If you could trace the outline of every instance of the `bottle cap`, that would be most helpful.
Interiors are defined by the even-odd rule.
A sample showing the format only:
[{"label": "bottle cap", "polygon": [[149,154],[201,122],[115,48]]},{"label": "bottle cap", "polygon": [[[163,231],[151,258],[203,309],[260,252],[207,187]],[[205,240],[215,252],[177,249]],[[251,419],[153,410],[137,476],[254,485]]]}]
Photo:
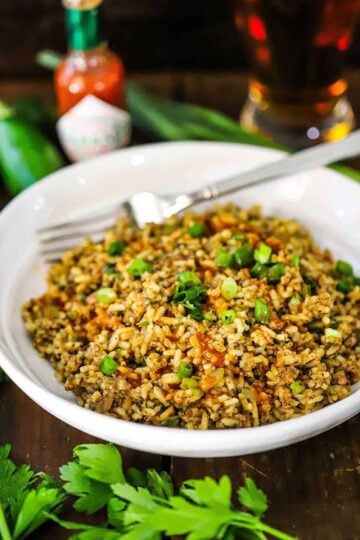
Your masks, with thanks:
[{"label": "bottle cap", "polygon": [[101,4],[103,0],[62,0],[63,6],[68,9],[81,10],[87,10],[92,9],[97,7]]}]

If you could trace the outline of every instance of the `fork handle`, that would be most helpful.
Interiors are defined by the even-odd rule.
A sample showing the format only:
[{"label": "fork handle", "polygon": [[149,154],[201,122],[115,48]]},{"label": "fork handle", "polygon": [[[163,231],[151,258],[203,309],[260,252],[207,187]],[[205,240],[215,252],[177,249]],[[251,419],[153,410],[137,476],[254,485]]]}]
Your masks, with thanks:
[{"label": "fork handle", "polygon": [[201,190],[190,195],[194,198],[193,203],[212,199],[238,190],[242,188],[264,182],[280,176],[287,176],[321,166],[327,165],[339,160],[356,156],[360,154],[360,128],[341,141],[323,143],[313,147],[296,152],[283,159],[243,173],[232,176],[226,179],[214,183]]}]

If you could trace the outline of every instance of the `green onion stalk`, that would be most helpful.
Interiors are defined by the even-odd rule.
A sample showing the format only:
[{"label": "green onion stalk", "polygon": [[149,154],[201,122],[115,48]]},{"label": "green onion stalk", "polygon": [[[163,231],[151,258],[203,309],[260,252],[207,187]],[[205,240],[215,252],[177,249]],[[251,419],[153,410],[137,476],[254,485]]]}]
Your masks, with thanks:
[{"label": "green onion stalk", "polygon": [[[133,83],[128,83],[126,89],[126,96],[127,108],[131,116],[134,126],[145,133],[160,140],[174,141],[189,140],[204,140],[226,142],[235,142],[288,151],[289,149],[276,143],[264,135],[247,131],[236,121],[216,111],[200,106],[177,102],[155,96]],[[49,50],[42,50],[36,56],[37,63],[47,69],[54,70],[61,60],[61,55],[55,51]],[[330,168],[360,183],[360,172],[352,168],[334,163]]]}]

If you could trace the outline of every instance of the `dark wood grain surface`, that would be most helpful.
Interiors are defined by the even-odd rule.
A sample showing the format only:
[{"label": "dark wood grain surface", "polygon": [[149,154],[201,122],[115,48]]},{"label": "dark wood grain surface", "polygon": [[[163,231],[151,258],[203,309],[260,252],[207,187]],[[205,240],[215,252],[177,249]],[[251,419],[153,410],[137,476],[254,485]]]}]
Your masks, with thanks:
[{"label": "dark wood grain surface", "polygon": [[[357,417],[326,433],[296,445],[274,451],[240,457],[221,459],[197,459],[169,458],[122,449],[126,466],[146,467],[151,466],[162,467],[171,472],[178,485],[187,478],[208,475],[217,478],[223,474],[230,474],[235,487],[239,485],[246,475],[251,476],[269,494],[270,508],[267,518],[269,522],[305,540],[360,540],[360,419]],[[70,427],[51,416],[37,406],[10,382],[0,386],[0,444],[7,442],[13,444],[13,457],[18,462],[28,462],[36,469],[40,469],[57,476],[59,466],[71,458],[71,450],[77,444],[96,440]],[[236,117],[246,94],[246,78],[236,73],[204,73],[200,76],[195,72],[169,73],[158,74],[138,74],[132,78],[152,91],[216,108]],[[5,99],[13,99],[22,95],[37,94],[51,100],[51,81],[17,81],[0,82],[0,96]],[[358,118],[360,118],[360,73],[354,72],[349,74],[351,98]],[[60,530],[54,525],[47,525],[35,536],[40,540],[67,538],[67,534]],[[4,205],[8,197],[4,192],[0,192],[0,205]]]}]

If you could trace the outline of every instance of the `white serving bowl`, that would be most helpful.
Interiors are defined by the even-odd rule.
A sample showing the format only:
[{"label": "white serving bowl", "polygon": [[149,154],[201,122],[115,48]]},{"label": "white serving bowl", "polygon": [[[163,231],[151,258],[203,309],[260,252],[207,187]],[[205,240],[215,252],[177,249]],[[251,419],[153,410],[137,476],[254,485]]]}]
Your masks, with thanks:
[{"label": "white serving bowl", "polygon": [[[138,191],[151,190],[161,193],[177,193],[192,190],[226,175],[258,166],[269,161],[281,158],[281,152],[238,144],[186,142],[153,144],[126,149],[66,168],[31,187],[11,202],[0,214],[0,364],[16,385],[45,410],[72,426],[92,435],[127,447],[154,453],[192,457],[213,457],[241,455],[263,451],[283,446],[309,438],[344,422],[360,411],[360,388],[344,400],[302,417],[265,426],[240,429],[197,431],[143,425],[118,419],[90,411],[78,406],[73,395],[65,390],[55,379],[52,368],[32,347],[21,320],[20,310],[24,301],[45,291],[45,268],[37,254],[36,229],[125,198]],[[336,256],[350,261],[359,274],[360,266],[360,187],[356,182],[330,170],[319,169],[243,190],[231,196],[231,200],[245,207],[255,203],[260,203],[265,212],[298,219],[308,226],[320,244],[330,248]]]}]

